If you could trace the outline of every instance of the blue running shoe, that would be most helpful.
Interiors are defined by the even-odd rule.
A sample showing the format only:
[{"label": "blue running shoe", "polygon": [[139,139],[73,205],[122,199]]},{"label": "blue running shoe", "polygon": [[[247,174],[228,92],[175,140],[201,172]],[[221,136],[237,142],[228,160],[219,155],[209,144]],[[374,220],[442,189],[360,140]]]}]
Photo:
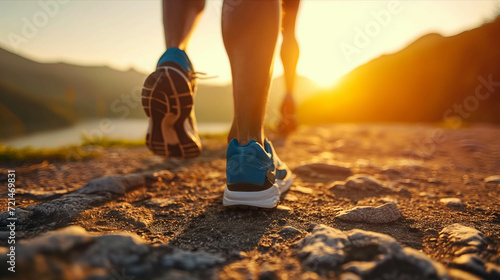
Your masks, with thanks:
[{"label": "blue running shoe", "polygon": [[271,143],[266,139],[264,147],[256,141],[252,139],[247,145],[239,145],[237,140],[233,139],[229,144],[226,155],[227,163],[227,185],[224,192],[223,205],[228,206],[240,205],[264,208],[273,208],[277,206],[281,195],[289,189],[293,179],[290,171],[285,164],[281,162],[277,156]]},{"label": "blue running shoe", "polygon": [[148,132],[146,136],[146,143],[149,149],[155,154],[164,156],[168,158],[189,158],[198,156],[201,152],[201,142],[197,132],[196,124],[196,120],[194,116],[194,95],[196,86],[193,68],[185,52],[177,48],[168,48],[166,52],[161,57],[157,65],[157,69],[146,79],[142,93],[142,105],[146,115],[150,118]]}]

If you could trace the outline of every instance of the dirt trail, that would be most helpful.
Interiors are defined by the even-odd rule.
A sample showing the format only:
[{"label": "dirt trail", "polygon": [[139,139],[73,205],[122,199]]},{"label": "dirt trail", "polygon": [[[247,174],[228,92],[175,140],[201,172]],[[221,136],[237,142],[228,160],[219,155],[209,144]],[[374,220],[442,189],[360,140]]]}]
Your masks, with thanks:
[{"label": "dirt trail", "polygon": [[[267,210],[223,208],[221,197],[225,181],[225,142],[220,138],[204,139],[203,156],[190,160],[164,160],[149,153],[146,148],[111,148],[102,150],[104,157],[73,162],[61,161],[0,163],[0,191],[7,197],[7,169],[16,169],[18,217],[16,275],[2,268],[0,276],[22,279],[36,276],[41,279],[370,279],[500,279],[500,217],[500,178],[492,177],[500,174],[500,127],[478,126],[454,130],[422,125],[342,125],[302,127],[285,141],[275,141],[277,152],[294,172],[295,180],[291,189],[282,199],[277,209]],[[7,246],[8,231],[0,231],[0,245]],[[7,247],[2,249],[0,261],[6,262]],[[419,251],[425,254],[419,265],[415,264]],[[356,206],[380,206],[388,203],[395,204],[376,209]],[[4,229],[8,212],[0,214]],[[379,238],[377,233],[388,235],[396,240]],[[0,208],[6,210],[6,202]]]}]

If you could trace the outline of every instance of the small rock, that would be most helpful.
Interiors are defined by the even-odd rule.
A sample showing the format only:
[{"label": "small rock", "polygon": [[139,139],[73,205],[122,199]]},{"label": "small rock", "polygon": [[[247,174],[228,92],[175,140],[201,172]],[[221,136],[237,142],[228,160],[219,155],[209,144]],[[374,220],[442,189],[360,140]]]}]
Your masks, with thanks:
[{"label": "small rock", "polygon": [[440,232],[439,238],[449,246],[457,249],[458,250],[465,246],[475,248],[479,253],[488,245],[488,241],[484,234],[477,230],[473,228],[464,226],[460,224],[456,223],[446,227]]},{"label": "small rock", "polygon": [[435,194],[425,192],[421,192],[420,191],[419,196],[433,199],[437,197]]},{"label": "small rock", "polygon": [[393,193],[393,191],[382,184],[382,183],[375,179],[367,176],[358,176],[350,176],[345,182],[334,182],[329,190],[337,196],[341,196],[346,197],[353,200],[360,200],[367,197],[379,196],[381,195]]},{"label": "small rock", "polygon": [[359,206],[339,213],[336,218],[343,221],[357,222],[376,223],[388,223],[393,222],[401,218],[401,214],[396,205],[392,203],[388,203],[378,207],[366,206]]},{"label": "small rock", "polygon": [[295,186],[294,186],[290,189],[293,191],[299,192],[305,194],[312,194],[313,190],[311,188],[299,186],[297,185]]},{"label": "small rock", "polygon": [[447,207],[452,208],[458,208],[463,206],[463,205],[462,201],[458,198],[443,198],[439,200],[441,201],[440,202],[446,205]]},{"label": "small rock", "polygon": [[284,212],[290,212],[293,210],[290,207],[282,205],[278,205],[276,208],[276,210]]},{"label": "small rock", "polygon": [[495,176],[490,176],[484,179],[484,182],[487,183],[495,183],[500,184],[500,175],[493,175]]},{"label": "small rock", "polygon": [[297,196],[293,195],[289,193],[287,193],[284,198],[284,200],[292,202],[298,201],[298,200]]},{"label": "small rock", "polygon": [[277,233],[282,237],[286,239],[292,238],[300,234],[302,232],[294,227],[290,226],[286,226]]}]

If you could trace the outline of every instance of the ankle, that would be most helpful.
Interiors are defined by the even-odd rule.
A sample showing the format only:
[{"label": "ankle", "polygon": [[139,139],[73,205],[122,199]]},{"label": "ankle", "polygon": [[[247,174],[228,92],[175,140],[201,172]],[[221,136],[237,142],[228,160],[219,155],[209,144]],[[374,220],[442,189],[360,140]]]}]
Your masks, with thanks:
[{"label": "ankle", "polygon": [[187,72],[191,71],[193,67],[192,66],[191,62],[185,51],[176,47],[169,47],[160,58],[157,64],[157,66],[158,66],[163,63],[169,61],[177,63],[180,66]]},{"label": "ankle", "polygon": [[236,138],[238,140],[238,144],[240,145],[244,145],[248,144],[251,140],[255,140],[256,141],[262,145],[264,145],[264,138],[262,134],[261,135],[257,135],[253,136],[250,135],[240,136],[233,137]]}]

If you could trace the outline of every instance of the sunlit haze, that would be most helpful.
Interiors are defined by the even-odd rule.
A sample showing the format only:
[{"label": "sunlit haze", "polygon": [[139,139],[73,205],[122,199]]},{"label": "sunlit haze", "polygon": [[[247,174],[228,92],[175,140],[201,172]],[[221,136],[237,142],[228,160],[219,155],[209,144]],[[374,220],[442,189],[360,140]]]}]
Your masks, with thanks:
[{"label": "sunlit haze", "polygon": [[[493,18],[500,6],[499,1],[310,1],[304,0],[299,12],[296,32],[301,50],[297,72],[325,86],[332,85],[340,77],[354,68],[380,55],[397,51],[426,33],[437,32],[447,36],[475,27]],[[107,65],[124,71],[132,67],[143,72],[151,72],[158,58],[164,50],[163,33],[161,15],[161,1],[63,1],[55,7],[45,5],[50,13],[44,19],[44,3],[55,2],[46,0],[36,1],[0,1],[0,46],[29,58],[44,62],[63,61],[69,63],[88,65]],[[219,76],[211,82],[225,83],[230,81],[229,65],[222,42],[220,23],[222,1],[208,0],[204,14],[188,48],[188,52],[197,70]],[[277,58],[274,76],[282,75],[281,61]],[[23,32],[30,23],[36,27],[26,37]]]}]

